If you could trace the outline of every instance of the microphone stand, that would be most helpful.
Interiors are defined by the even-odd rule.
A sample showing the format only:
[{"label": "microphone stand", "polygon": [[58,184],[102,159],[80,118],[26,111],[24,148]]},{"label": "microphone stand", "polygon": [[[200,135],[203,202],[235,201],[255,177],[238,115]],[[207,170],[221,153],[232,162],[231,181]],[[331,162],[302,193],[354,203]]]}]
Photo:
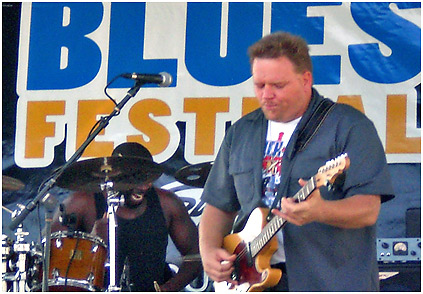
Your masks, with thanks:
[{"label": "microphone stand", "polygon": [[[41,200],[55,184],[60,175],[73,163],[79,159],[83,152],[86,148],[103,129],[108,125],[110,120],[115,116],[119,115],[120,111],[129,100],[131,98],[135,96],[141,87],[144,83],[137,80],[134,86],[128,91],[126,95],[122,100],[107,117],[102,117],[97,127],[88,137],[82,144],[75,152],[72,156],[49,180],[39,192],[35,198],[13,219],[9,225],[10,230],[14,231],[24,220],[30,212],[32,212]],[[49,289],[44,289],[44,283],[42,291],[45,292]],[[46,240],[51,237],[50,236],[46,236]],[[44,264],[46,264],[46,260],[44,260]],[[48,272],[48,268],[44,269]],[[47,250],[51,250],[48,247]]]},{"label": "microphone stand", "polygon": [[50,265],[50,257],[51,237],[50,239],[51,231],[51,227],[53,219],[53,214],[58,202],[56,198],[47,193],[45,197],[41,200],[46,210],[45,215],[45,224],[46,231],[45,229],[46,241],[44,246],[43,267],[42,290],[44,292],[48,291],[48,277]]}]

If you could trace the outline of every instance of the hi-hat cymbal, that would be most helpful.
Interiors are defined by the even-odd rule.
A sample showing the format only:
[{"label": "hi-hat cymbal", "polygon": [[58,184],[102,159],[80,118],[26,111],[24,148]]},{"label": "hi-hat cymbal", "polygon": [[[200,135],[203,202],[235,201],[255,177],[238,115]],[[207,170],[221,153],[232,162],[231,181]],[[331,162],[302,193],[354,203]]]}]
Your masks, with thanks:
[{"label": "hi-hat cymbal", "polygon": [[5,190],[16,191],[24,188],[25,186],[25,184],[19,180],[8,176],[2,175],[2,189]]},{"label": "hi-hat cymbal", "polygon": [[189,165],[184,167],[178,170],[175,174],[175,179],[184,184],[195,187],[203,188],[204,186],[212,166],[214,162],[199,163],[201,164]]},{"label": "hi-hat cymbal", "polygon": [[57,178],[57,186],[73,190],[77,190],[93,192],[101,191],[101,185],[106,181],[111,181],[114,185],[114,190],[119,191],[124,191],[132,189],[146,182],[151,182],[159,178],[163,171],[160,165],[148,159],[137,157],[103,157],[79,161],[72,164]]}]

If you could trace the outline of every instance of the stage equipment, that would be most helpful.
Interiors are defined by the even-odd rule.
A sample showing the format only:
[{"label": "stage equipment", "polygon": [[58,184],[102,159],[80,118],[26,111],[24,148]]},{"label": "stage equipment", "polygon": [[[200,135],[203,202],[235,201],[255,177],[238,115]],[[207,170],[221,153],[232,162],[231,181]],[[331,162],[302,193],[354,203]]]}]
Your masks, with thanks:
[{"label": "stage equipment", "polygon": [[60,187],[75,190],[93,192],[101,192],[101,185],[108,181],[113,182],[113,188],[117,191],[128,191],[135,188],[140,185],[147,182],[152,182],[159,178],[163,171],[162,167],[158,164],[150,160],[139,157],[121,157],[114,156],[110,157],[103,157],[85,160],[76,162],[67,168],[57,180],[57,185]]},{"label": "stage equipment", "polygon": [[171,85],[172,81],[172,77],[169,73],[163,72],[162,73],[156,74],[150,74],[130,73],[122,74],[122,77],[135,80],[146,83],[150,83],[157,84],[161,87],[167,87]]},{"label": "stage equipment", "polygon": [[16,191],[24,188],[25,186],[25,184],[19,180],[8,176],[2,175],[2,188],[3,190]]},{"label": "stage equipment", "polygon": [[388,263],[398,262],[402,263],[407,262],[421,262],[421,238],[382,238],[377,240],[377,253],[378,261]]},{"label": "stage equipment", "polygon": [[379,269],[380,285],[381,292],[406,292],[415,291],[420,292],[421,286],[420,276],[421,276],[421,238],[382,238],[377,240],[377,257]]},{"label": "stage equipment", "polygon": [[189,186],[203,188],[205,184],[213,164],[213,162],[204,162],[206,163],[201,163],[193,165],[189,165],[182,168],[178,170],[175,174],[175,179],[180,182]]},{"label": "stage equipment", "polygon": [[[46,220],[51,220],[50,213],[52,211],[51,206],[57,202],[48,192],[52,189],[63,172],[80,158],[86,148],[103,129],[108,125],[110,120],[115,116],[119,115],[124,106],[139,90],[144,84],[152,82],[147,80],[136,79],[134,86],[129,90],[124,98],[118,103],[117,103],[111,98],[115,104],[113,111],[107,116],[101,117],[89,134],[87,138],[75,152],[67,162],[53,173],[47,180],[43,182],[36,197],[29,203],[16,215],[14,217],[8,227],[13,231],[23,222],[27,215],[35,209],[39,203],[45,204],[47,209]],[[47,235],[44,251],[43,262],[43,275],[42,292],[48,292],[48,279],[49,265],[49,260],[51,227],[51,221],[47,221],[45,229]],[[114,191],[113,183],[109,179],[107,168],[111,166],[106,162],[104,165],[106,169],[101,169],[98,177],[106,175],[104,179],[104,185],[108,185],[112,186],[106,189],[108,194],[113,194],[108,198],[116,198],[116,193]],[[117,291],[120,289],[115,285],[115,281],[110,284],[109,291]],[[107,94],[106,90],[114,80],[122,76],[121,74],[106,85],[105,92]],[[109,207],[112,206],[111,201],[108,200]],[[114,177],[112,169],[112,177]]]},{"label": "stage equipment", "polygon": [[[58,292],[102,291],[104,287],[105,264],[107,256],[107,246],[101,238],[81,232],[72,232],[63,231],[51,233],[51,255],[49,275],[49,291]],[[35,288],[34,291],[40,290]],[[43,242],[47,241],[44,238]]]}]

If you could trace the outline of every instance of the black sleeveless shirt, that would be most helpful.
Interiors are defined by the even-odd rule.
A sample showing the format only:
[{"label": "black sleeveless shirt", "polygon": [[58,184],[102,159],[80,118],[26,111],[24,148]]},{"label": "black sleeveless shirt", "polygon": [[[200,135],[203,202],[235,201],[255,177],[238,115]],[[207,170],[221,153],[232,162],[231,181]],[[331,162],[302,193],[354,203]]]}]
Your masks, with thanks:
[{"label": "black sleeveless shirt", "polygon": [[[159,285],[164,283],[169,277],[169,268],[165,261],[166,257],[166,250],[168,242],[168,233],[165,220],[158,196],[154,188],[148,191],[145,195],[147,202],[147,207],[143,214],[134,219],[125,219],[117,217],[117,256],[116,285],[119,285],[119,281],[121,277],[125,261],[126,261],[126,273],[129,277],[130,288],[121,290],[128,291],[155,292],[153,282],[156,281]],[[97,218],[101,217],[107,209],[107,205],[103,195],[99,193],[96,196],[96,204]]]}]

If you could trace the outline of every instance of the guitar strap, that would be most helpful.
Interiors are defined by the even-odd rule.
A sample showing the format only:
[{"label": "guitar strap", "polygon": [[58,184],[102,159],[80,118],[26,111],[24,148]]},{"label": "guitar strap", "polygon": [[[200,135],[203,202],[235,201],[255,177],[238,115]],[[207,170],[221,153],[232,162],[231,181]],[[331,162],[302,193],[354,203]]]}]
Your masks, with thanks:
[{"label": "guitar strap", "polygon": [[[294,153],[303,151],[308,144],[317,132],[320,127],[335,104],[334,102],[327,98],[326,98],[321,101],[312,114],[309,118],[305,125],[300,132],[297,139],[295,143]],[[272,203],[271,207],[268,214],[267,219],[269,221],[272,215],[271,210],[276,207],[282,196],[280,192],[276,197]]]},{"label": "guitar strap", "polygon": [[295,152],[304,150],[308,143],[314,136],[329,113],[332,108],[335,104],[334,102],[327,98],[324,98],[319,104],[308,120],[298,136],[295,146]]}]

